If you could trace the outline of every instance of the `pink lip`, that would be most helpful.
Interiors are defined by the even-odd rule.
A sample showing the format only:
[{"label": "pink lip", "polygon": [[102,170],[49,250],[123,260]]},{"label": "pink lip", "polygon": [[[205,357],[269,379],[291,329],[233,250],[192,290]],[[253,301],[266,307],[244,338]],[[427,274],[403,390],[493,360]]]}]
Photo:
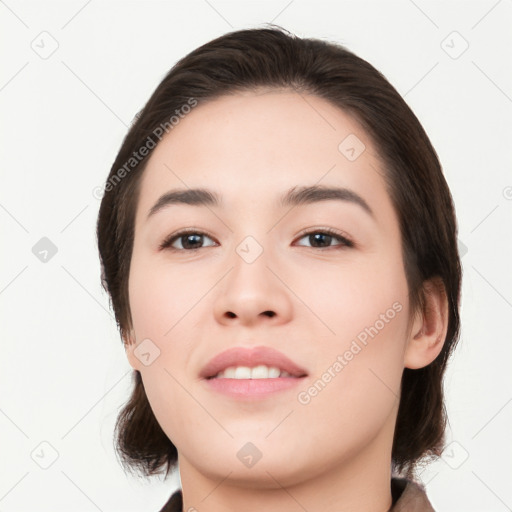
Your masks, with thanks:
[{"label": "pink lip", "polygon": [[[253,367],[259,365],[275,366],[284,371],[288,372],[293,376],[288,378],[266,379],[244,379],[237,381],[247,387],[247,381],[251,380],[264,382],[297,380],[292,377],[301,377],[307,375],[306,371],[280,352],[272,348],[263,346],[259,346],[251,349],[240,347],[231,348],[217,355],[208,362],[203,368],[200,373],[201,378],[213,381],[232,381],[235,379],[214,379],[212,378],[220,372],[231,366],[242,366]],[[250,386],[254,386],[253,382]]]},{"label": "pink lip", "polygon": [[273,394],[293,388],[303,381],[307,377],[285,377],[262,379],[247,379],[217,378],[203,379],[201,382],[210,390],[221,393],[229,397],[240,401],[264,399]]}]

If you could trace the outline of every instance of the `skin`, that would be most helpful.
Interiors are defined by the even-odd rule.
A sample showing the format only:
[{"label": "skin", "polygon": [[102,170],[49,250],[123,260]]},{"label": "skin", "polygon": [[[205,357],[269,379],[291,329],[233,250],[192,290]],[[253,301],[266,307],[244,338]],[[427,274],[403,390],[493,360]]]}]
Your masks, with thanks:
[{"label": "skin", "polygon": [[[178,451],[185,510],[230,511],[387,511],[391,505],[390,474],[391,452],[403,367],[419,368],[432,362],[440,351],[446,335],[448,308],[443,291],[426,281],[427,301],[425,311],[410,312],[398,220],[383,181],[384,170],[371,139],[353,118],[323,99],[290,91],[260,90],[220,98],[194,108],[155,148],[143,176],[135,223],[135,238],[129,278],[129,292],[133,329],[126,345],[129,364],[141,373],[147,395],[157,420]],[[264,344],[281,351],[309,373],[302,385],[263,400],[241,401],[210,391],[199,377],[200,370],[213,356],[233,346],[251,347]],[[332,200],[291,208],[276,207],[277,198],[293,186],[318,184],[348,187],[364,198],[375,214],[374,219],[356,204]],[[298,393],[311,387],[349,347],[359,333],[373,324],[397,301],[403,308],[305,405],[297,400]],[[223,208],[172,204],[146,220],[147,214],[160,195],[173,188],[207,187],[223,195]],[[190,226],[208,234],[198,250],[183,249],[188,239],[177,239],[172,249],[158,250],[159,244],[169,235]],[[343,231],[356,245],[346,248],[335,237],[323,247],[300,233],[308,227],[317,233],[328,227]],[[367,148],[355,161],[349,161],[337,148],[348,134],[355,134]],[[264,251],[249,265],[235,249],[250,234]],[[133,349],[147,337],[160,350],[159,356],[149,365],[142,364]],[[250,441],[261,451],[261,459],[250,468],[241,462],[236,453]]]}]

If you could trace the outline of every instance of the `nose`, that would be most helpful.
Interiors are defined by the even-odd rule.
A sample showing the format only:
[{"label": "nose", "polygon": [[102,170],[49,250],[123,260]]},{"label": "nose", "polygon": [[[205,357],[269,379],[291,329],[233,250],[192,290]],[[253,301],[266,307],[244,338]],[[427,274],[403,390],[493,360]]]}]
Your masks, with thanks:
[{"label": "nose", "polygon": [[228,325],[238,324],[245,326],[253,326],[259,323],[271,323],[275,325],[288,322],[292,314],[292,293],[286,285],[286,276],[281,275],[279,263],[274,260],[271,267],[265,250],[253,261],[245,259],[237,253],[231,261],[232,267],[219,286],[215,300],[214,313],[218,322]]}]

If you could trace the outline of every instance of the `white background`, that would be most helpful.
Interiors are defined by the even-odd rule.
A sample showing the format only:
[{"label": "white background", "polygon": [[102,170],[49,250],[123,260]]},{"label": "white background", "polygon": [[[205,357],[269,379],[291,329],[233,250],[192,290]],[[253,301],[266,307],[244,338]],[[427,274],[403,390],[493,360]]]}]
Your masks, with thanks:
[{"label": "white background", "polygon": [[[444,457],[421,474],[436,512],[512,511],[512,385],[511,381],[512,335],[512,174],[511,170],[512,100],[512,1],[321,1],[236,2],[219,0],[171,1],[87,1],[45,2],[5,0],[0,3],[2,65],[0,70],[1,142],[0,222],[2,227],[0,278],[1,327],[0,410],[1,454],[0,511],[157,511],[179,484],[179,479],[142,481],[124,475],[112,447],[114,421],[130,390],[130,371],[105,293],[101,290],[95,226],[99,203],[91,191],[104,183],[130,122],[174,63],[196,47],[227,32],[274,22],[298,35],[337,41],[373,64],[390,80],[419,117],[438,153],[456,204],[464,266],[461,341],[446,377],[450,446]],[[31,250],[42,237],[50,238],[58,252],[44,263]],[[55,450],[59,457],[46,470],[40,466],[50,464]]]}]

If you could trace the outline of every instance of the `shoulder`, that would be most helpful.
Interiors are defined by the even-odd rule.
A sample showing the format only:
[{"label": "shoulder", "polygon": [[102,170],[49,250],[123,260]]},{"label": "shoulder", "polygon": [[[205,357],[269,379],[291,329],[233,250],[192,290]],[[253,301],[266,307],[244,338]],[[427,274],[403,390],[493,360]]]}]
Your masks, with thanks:
[{"label": "shoulder", "polygon": [[426,494],[424,487],[420,484],[411,480],[400,478],[393,478],[391,482],[393,506],[389,512],[435,512]]},{"label": "shoulder", "polygon": [[180,490],[175,491],[162,509],[157,512],[182,512],[183,503],[182,496],[182,491]]}]

